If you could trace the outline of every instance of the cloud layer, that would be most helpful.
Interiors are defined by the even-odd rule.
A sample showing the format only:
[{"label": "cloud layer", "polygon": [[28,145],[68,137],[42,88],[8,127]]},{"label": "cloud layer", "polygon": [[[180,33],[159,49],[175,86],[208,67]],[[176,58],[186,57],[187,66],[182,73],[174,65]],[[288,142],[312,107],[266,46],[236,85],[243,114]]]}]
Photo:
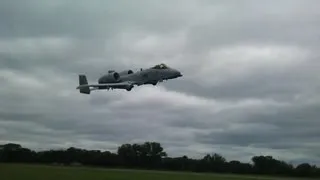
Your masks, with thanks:
[{"label": "cloud layer", "polygon": [[[252,155],[272,155],[277,158],[293,162],[307,161],[320,164],[319,143],[320,135],[318,118],[320,117],[319,74],[319,56],[320,14],[318,10],[320,3],[316,1],[288,0],[261,2],[251,0],[241,1],[195,1],[191,0],[175,1],[139,1],[134,3],[130,1],[64,1],[58,0],[51,2],[36,0],[26,1],[0,1],[0,94],[2,102],[0,106],[0,142],[17,142],[31,148],[40,149],[74,146],[92,149],[114,150],[122,143],[143,142],[149,140],[161,142],[170,156],[187,155],[191,157],[200,157],[207,153],[222,153],[228,160],[235,159],[249,162]],[[78,84],[78,74],[86,73],[90,82],[96,82],[99,77],[110,69],[117,70],[147,68],[161,62],[180,70],[185,74],[182,78],[165,82],[156,86],[144,86],[138,87],[129,92],[121,90],[95,92],[87,97],[74,89]]]}]

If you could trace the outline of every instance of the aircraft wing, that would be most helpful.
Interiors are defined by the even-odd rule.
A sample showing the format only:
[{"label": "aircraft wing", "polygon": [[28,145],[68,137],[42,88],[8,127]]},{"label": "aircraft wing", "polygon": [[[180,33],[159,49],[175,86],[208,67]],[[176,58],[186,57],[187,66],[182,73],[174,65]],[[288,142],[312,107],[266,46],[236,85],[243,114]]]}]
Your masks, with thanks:
[{"label": "aircraft wing", "polygon": [[81,90],[80,91],[80,92],[89,93],[93,90],[106,89],[125,89],[129,91],[132,89],[135,83],[133,82],[129,82],[130,81],[126,82],[113,83],[99,84],[83,84],[78,86],[77,89]]},{"label": "aircraft wing", "polygon": [[136,83],[130,82],[121,82],[117,83],[113,83],[99,84],[86,84],[80,85],[76,88],[78,89],[86,87],[99,88],[124,88],[129,87],[134,85]]},{"label": "aircraft wing", "polygon": [[130,91],[137,83],[133,81],[128,81],[116,83],[97,84],[88,84],[88,83],[87,79],[85,75],[79,75],[79,86],[75,89],[79,89],[81,93],[88,94],[93,90],[106,89],[125,89],[128,91]]}]

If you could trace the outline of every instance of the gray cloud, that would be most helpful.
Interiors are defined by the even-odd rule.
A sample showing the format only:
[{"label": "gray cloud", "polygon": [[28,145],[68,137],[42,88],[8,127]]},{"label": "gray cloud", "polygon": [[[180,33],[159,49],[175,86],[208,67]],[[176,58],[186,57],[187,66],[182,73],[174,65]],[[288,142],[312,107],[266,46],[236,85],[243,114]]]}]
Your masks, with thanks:
[{"label": "gray cloud", "polygon": [[[200,157],[207,153],[216,152],[221,153],[229,159],[238,159],[248,162],[253,155],[268,154],[293,162],[309,161],[316,163],[320,163],[318,139],[320,135],[317,130],[319,113],[319,46],[318,39],[320,25],[318,7],[319,1],[284,0],[280,1],[257,2],[252,0],[240,1],[139,1],[134,3],[130,1],[58,1],[50,2],[33,0],[27,1],[0,1],[0,94],[2,102],[0,106],[0,142],[14,141],[35,149],[56,148],[75,146],[93,149],[102,149],[115,150],[121,143],[140,142],[149,140],[161,142],[170,155],[177,156],[186,154],[191,157]],[[99,76],[111,69],[117,70],[145,68],[163,62],[184,72],[183,78],[162,83],[156,87],[150,86],[137,87],[130,93],[124,91],[96,92],[87,96],[78,93],[75,88],[78,84],[78,73],[86,73],[90,82],[96,81]]]}]

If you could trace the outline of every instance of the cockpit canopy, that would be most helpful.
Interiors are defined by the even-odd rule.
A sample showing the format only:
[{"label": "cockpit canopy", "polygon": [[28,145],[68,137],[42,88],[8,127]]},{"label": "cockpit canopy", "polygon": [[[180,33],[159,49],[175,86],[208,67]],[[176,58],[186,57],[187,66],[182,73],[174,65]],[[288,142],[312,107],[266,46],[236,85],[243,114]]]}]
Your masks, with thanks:
[{"label": "cockpit canopy", "polygon": [[152,69],[169,69],[169,68],[166,64],[162,63],[157,65],[156,64],[153,68],[152,66]]}]

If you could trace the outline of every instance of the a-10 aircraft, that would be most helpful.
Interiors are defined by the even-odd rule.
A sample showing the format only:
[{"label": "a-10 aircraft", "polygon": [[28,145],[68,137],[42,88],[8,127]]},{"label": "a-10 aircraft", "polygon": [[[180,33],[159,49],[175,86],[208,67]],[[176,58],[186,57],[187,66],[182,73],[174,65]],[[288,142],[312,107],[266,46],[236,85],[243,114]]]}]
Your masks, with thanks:
[{"label": "a-10 aircraft", "polygon": [[80,93],[86,94],[90,94],[90,92],[94,90],[125,89],[130,92],[135,85],[139,86],[141,85],[150,84],[155,85],[159,82],[165,80],[177,78],[182,76],[181,72],[175,69],[168,67],[166,64],[162,63],[147,69],[141,69],[140,71],[134,72],[131,70],[126,70],[121,72],[117,72],[113,70],[109,70],[107,74],[104,75],[98,79],[98,84],[88,84],[86,75],[82,74],[79,75],[79,86],[75,89],[79,89]]}]

